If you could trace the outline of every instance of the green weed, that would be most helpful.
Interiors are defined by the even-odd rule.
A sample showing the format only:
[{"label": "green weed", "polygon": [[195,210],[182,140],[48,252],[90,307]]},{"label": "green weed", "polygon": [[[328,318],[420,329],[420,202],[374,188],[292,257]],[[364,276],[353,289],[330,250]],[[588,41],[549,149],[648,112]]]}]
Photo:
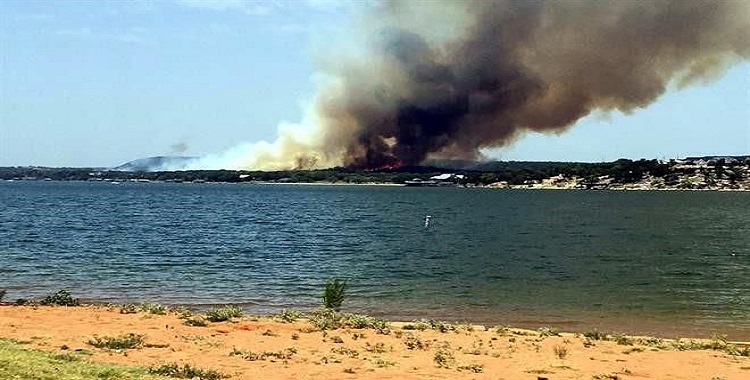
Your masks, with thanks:
[{"label": "green weed", "polygon": [[53,294],[49,295],[40,301],[40,305],[55,306],[80,306],[80,300],[72,297],[71,293],[67,290],[60,290]]},{"label": "green weed", "polygon": [[588,331],[581,334],[586,338],[593,340],[607,340],[607,338],[608,334],[606,333],[601,332],[595,329],[596,330]]},{"label": "green weed", "polygon": [[278,337],[279,335],[271,330],[270,329],[266,329],[261,335],[263,336]]},{"label": "green weed", "polygon": [[309,321],[316,329],[321,330],[330,330],[337,329],[343,326],[341,315],[332,309],[325,309],[317,310],[309,315]]},{"label": "green weed", "polygon": [[429,343],[422,341],[420,338],[413,335],[407,335],[404,339],[404,344],[406,345],[407,349],[412,350],[417,349],[424,350],[428,349],[429,345]]},{"label": "green weed", "polygon": [[144,336],[140,334],[129,333],[124,335],[113,337],[104,336],[104,337],[95,337],[86,343],[97,348],[102,348],[118,350],[123,349],[133,349],[141,347],[144,342]]},{"label": "green weed", "polygon": [[144,303],[140,305],[139,306],[139,310],[143,312],[147,312],[151,314],[162,315],[168,314],[167,313],[168,309],[166,306],[156,303]]},{"label": "green weed", "polygon": [[483,366],[479,364],[470,364],[468,365],[462,365],[457,367],[457,370],[461,371],[466,370],[475,373],[479,373],[483,372]]},{"label": "green weed", "polygon": [[203,369],[186,364],[181,366],[175,362],[170,364],[163,364],[159,366],[154,366],[149,368],[149,373],[156,375],[182,379],[216,380],[228,378],[229,376],[215,370],[207,369]]},{"label": "green weed", "polygon": [[560,359],[565,359],[569,352],[568,347],[556,345],[553,349],[556,356]]},{"label": "green weed", "polygon": [[208,325],[208,323],[204,317],[199,316],[195,317],[189,316],[190,317],[183,318],[183,324],[188,325],[186,326],[204,327]]},{"label": "green weed", "polygon": [[406,324],[401,328],[404,330],[417,330],[422,331],[426,330],[431,327],[430,326],[430,325],[424,322],[420,321],[412,323]]},{"label": "green weed", "polygon": [[323,298],[323,306],[328,309],[331,309],[336,311],[340,311],[342,305],[345,297],[345,293],[347,286],[346,280],[337,279],[333,279],[328,281],[325,287]]},{"label": "green weed", "polygon": [[282,309],[275,317],[276,320],[283,323],[293,323],[302,316],[301,312],[294,310],[286,309]]},{"label": "green weed", "polygon": [[625,335],[620,334],[616,334],[613,338],[614,342],[615,342],[619,345],[633,345],[635,341],[631,338]]},{"label": "green weed", "polygon": [[239,350],[235,348],[230,352],[229,356],[237,356],[241,357],[246,360],[253,361],[263,361],[268,360],[272,361],[279,360],[287,360],[292,358],[294,354],[298,353],[297,349],[293,347],[274,352],[272,351],[267,351],[256,353],[251,351],[247,351]]},{"label": "green weed", "polygon": [[560,336],[560,333],[558,329],[550,327],[543,327],[538,329],[538,331],[541,337],[556,336]]},{"label": "green weed", "polygon": [[352,358],[355,358],[359,356],[359,352],[357,350],[351,349],[344,347],[336,347],[331,349],[331,352],[342,355]]},{"label": "green weed", "polygon": [[378,333],[385,334],[389,333],[389,326],[386,320],[365,315],[348,313],[342,315],[342,323],[347,327],[358,329],[370,328],[375,329]]},{"label": "green weed", "polygon": [[125,304],[120,306],[119,311],[122,314],[134,314],[138,312],[138,309],[136,305],[132,304]]},{"label": "green weed", "polygon": [[372,363],[375,367],[380,368],[385,368],[393,366],[395,366],[396,362],[381,358],[376,358],[372,360]]},{"label": "green weed", "polygon": [[381,342],[374,344],[376,345],[371,345],[368,341],[368,343],[366,343],[366,347],[365,350],[372,353],[384,353],[390,351],[385,344]]},{"label": "green weed", "polygon": [[228,305],[220,308],[215,308],[209,309],[206,313],[206,319],[211,322],[219,322],[231,320],[233,318],[237,318],[243,315],[242,307]]},{"label": "green weed", "polygon": [[455,363],[455,358],[449,344],[446,342],[435,351],[433,358],[433,360],[439,368],[451,368]]}]

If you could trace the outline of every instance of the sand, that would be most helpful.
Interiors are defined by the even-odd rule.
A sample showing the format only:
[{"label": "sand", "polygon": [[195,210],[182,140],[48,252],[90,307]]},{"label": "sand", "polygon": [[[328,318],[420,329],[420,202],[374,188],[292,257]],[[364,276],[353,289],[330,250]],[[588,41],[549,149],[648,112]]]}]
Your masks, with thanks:
[{"label": "sand", "polygon": [[[177,314],[157,315],[146,313],[122,314],[119,308],[99,306],[69,307],[37,307],[0,305],[0,337],[24,342],[25,346],[53,352],[81,349],[91,351],[91,361],[147,366],[175,362],[221,371],[235,379],[557,379],[750,379],[750,358],[731,355],[719,350],[698,350],[682,351],[655,348],[648,345],[620,345],[612,341],[591,341],[577,334],[563,333],[559,336],[543,336],[538,331],[486,329],[480,326],[445,332],[430,330],[402,330],[403,324],[392,323],[389,335],[378,334],[374,329],[342,329],[330,331],[312,331],[308,322],[280,323],[269,317],[242,317],[230,322],[216,322],[204,327],[186,326]],[[92,337],[115,336],[128,333],[145,334],[145,346],[137,349],[115,350],[94,348],[86,343]],[[436,357],[443,353],[445,368],[437,365]],[[254,357],[250,353],[260,354],[264,352],[280,354]],[[234,351],[246,355],[229,355]]]}]

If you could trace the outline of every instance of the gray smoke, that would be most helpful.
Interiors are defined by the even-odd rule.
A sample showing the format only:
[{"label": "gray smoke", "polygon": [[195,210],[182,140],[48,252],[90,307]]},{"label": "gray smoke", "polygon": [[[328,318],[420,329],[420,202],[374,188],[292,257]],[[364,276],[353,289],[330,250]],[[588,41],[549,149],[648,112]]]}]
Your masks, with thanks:
[{"label": "gray smoke", "polygon": [[338,80],[316,96],[315,107],[321,130],[319,153],[327,157],[339,155],[343,165],[373,168],[419,163],[429,157],[474,159],[480,157],[480,148],[505,146],[524,131],[561,132],[594,110],[630,112],[653,102],[672,85],[679,87],[716,78],[730,65],[750,57],[750,1],[657,0],[653,1],[434,1],[393,1],[382,3],[366,21],[370,37],[367,57],[343,62],[328,72]]}]

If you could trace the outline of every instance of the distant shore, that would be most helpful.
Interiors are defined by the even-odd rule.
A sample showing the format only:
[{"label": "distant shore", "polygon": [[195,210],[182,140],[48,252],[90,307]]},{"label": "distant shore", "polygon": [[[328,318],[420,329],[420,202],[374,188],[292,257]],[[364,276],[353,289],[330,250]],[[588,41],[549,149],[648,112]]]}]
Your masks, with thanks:
[{"label": "distant shore", "polygon": [[[540,182],[535,183],[520,185],[497,184],[481,185],[468,185],[470,186],[459,185],[441,186],[444,187],[451,187],[485,189],[516,190],[526,191],[541,190],[565,190],[588,191],[663,191],[686,192],[750,192],[750,186],[736,187],[738,188],[728,187],[689,188],[654,186],[650,186],[646,184],[640,183],[626,185],[620,184],[616,184],[603,188],[586,188],[582,186],[571,186],[567,184],[559,185]],[[362,186],[385,187],[407,187],[402,183],[392,183],[386,182],[382,183],[374,182],[361,183],[339,182],[329,182],[325,181],[317,182],[284,182],[262,181],[254,181],[252,182],[197,182],[200,183],[214,183],[233,184],[256,185],[267,185],[276,186],[280,185],[297,186]],[[127,182],[150,183],[156,184],[165,183],[174,183],[167,181],[124,181]],[[124,183],[117,181],[100,181],[116,184]],[[25,181],[21,179],[16,180],[12,179],[4,181],[6,182]],[[425,187],[436,187],[434,186],[422,186]],[[77,181],[80,182],[90,182],[88,181]]]},{"label": "distant shore", "polygon": [[102,362],[149,367],[172,363],[216,371],[235,379],[426,379],[540,379],[626,379],[647,377],[658,379],[740,379],[750,374],[750,350],[748,343],[727,341],[722,338],[673,340],[648,337],[612,335],[596,331],[565,333],[552,328],[525,330],[499,326],[457,325],[440,322],[394,322],[383,324],[363,316],[348,316],[350,322],[376,326],[358,328],[350,324],[337,328],[320,330],[322,314],[302,319],[290,312],[271,316],[234,316],[223,322],[204,321],[206,317],[182,310],[168,311],[152,306],[133,308],[96,306],[70,307],[0,305],[0,337],[19,347],[38,349],[88,362]]},{"label": "distant shore", "polygon": [[115,169],[97,168],[0,167],[0,180],[21,181],[84,181],[118,183],[130,182],[143,183],[243,183],[282,184],[424,186],[530,189],[625,190],[683,190],[742,191],[750,190],[750,156],[711,156],[669,160],[635,160],[624,159],[601,163],[501,161],[486,162],[442,161],[431,162],[429,166],[406,166],[376,169],[343,167],[319,169],[303,169],[272,171],[242,170],[166,170],[159,167],[145,167],[138,171],[123,171]]}]

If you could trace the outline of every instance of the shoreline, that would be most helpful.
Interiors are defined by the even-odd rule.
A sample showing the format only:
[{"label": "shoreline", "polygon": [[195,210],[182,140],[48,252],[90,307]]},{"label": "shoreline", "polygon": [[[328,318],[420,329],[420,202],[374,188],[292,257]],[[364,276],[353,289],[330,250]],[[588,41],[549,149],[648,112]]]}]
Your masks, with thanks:
[{"label": "shoreline", "polygon": [[[572,333],[579,333],[593,330],[610,334],[636,336],[650,336],[665,339],[678,339],[685,337],[700,339],[709,339],[714,336],[723,336],[733,341],[750,342],[750,328],[741,325],[713,324],[709,321],[692,321],[651,317],[642,315],[629,315],[592,313],[587,315],[568,315],[556,313],[552,310],[544,311],[516,313],[486,313],[478,314],[465,310],[459,313],[427,313],[390,311],[354,308],[345,308],[344,313],[367,315],[395,323],[439,322],[461,325],[511,326],[515,328],[535,331],[544,327]],[[308,305],[299,307],[294,305],[278,306],[263,306],[253,303],[229,302],[194,304],[153,302],[149,301],[121,302],[114,300],[107,302],[88,299],[82,299],[77,307],[92,308],[120,308],[125,307],[136,308],[154,304],[167,310],[181,310],[196,314],[204,313],[208,310],[230,306],[240,308],[244,314],[259,318],[269,318],[288,309],[305,315],[316,312],[320,307]],[[0,307],[46,307],[34,299],[24,299],[25,303],[11,302],[0,302]]]},{"label": "shoreline", "polygon": [[[289,313],[284,324],[283,314],[267,316],[236,316],[227,321],[209,322],[204,326],[186,325],[189,319],[203,317],[176,311],[166,313],[101,306],[19,306],[1,305],[0,310],[0,337],[24,348],[37,349],[61,355],[80,355],[85,361],[147,366],[175,363],[213,369],[237,379],[497,379],[498,375],[506,379],[633,379],[642,377],[680,379],[741,378],[750,372],[750,342],[726,342],[721,337],[710,340],[683,339],[679,341],[649,337],[607,335],[593,331],[574,334],[547,328],[534,330],[462,324],[390,322],[384,327],[363,316],[353,320],[370,324],[362,329],[351,325],[322,330],[311,320],[298,319]],[[89,342],[127,335],[139,336],[143,340],[135,348],[95,348]]]},{"label": "shoreline", "polygon": [[5,179],[0,182],[13,183],[35,182],[42,183],[48,182],[77,183],[106,183],[114,185],[131,184],[137,183],[141,185],[158,184],[193,185],[212,184],[233,185],[306,186],[346,186],[397,187],[442,188],[481,189],[505,190],[540,191],[551,190],[568,191],[605,192],[609,191],[618,192],[624,191],[647,192],[651,191],[658,192],[750,192],[750,187],[730,188],[726,187],[706,188],[689,188],[644,186],[640,183],[635,186],[621,186],[617,185],[603,189],[593,188],[589,189],[566,186],[545,185],[541,184],[521,185],[507,185],[497,186],[492,184],[486,185],[475,185],[467,186],[461,185],[439,186],[408,186],[402,183],[388,182],[368,182],[364,183],[346,182],[285,182],[263,181],[229,182],[214,181],[196,182],[175,182],[154,180],[150,181],[127,181],[123,182],[113,181],[58,180],[45,181],[37,180]]}]

